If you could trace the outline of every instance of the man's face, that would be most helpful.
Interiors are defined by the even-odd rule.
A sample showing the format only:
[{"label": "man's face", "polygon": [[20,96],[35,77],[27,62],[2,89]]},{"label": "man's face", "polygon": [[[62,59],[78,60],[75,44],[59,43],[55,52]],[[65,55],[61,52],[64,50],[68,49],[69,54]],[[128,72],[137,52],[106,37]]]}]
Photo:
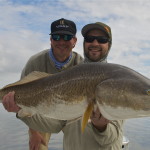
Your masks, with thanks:
[{"label": "man's face", "polygon": [[50,42],[51,40],[51,46],[53,50],[53,53],[56,59],[61,62],[65,61],[70,55],[70,54],[76,43],[77,39],[76,37],[73,37],[69,40],[64,40],[66,37],[64,35],[60,35],[60,39],[57,39],[57,36],[55,40],[54,41],[54,37],[53,39],[51,35]]},{"label": "man's face", "polygon": [[[95,39],[91,42],[87,42],[85,39],[84,46],[84,52],[87,58],[88,58],[92,61],[96,62],[100,60],[107,55],[109,48],[109,42],[105,43],[101,43],[99,42]],[[100,36],[105,38],[105,37],[107,38],[106,32],[105,34],[103,31],[96,29],[93,30],[89,31],[87,35],[85,36]]]}]

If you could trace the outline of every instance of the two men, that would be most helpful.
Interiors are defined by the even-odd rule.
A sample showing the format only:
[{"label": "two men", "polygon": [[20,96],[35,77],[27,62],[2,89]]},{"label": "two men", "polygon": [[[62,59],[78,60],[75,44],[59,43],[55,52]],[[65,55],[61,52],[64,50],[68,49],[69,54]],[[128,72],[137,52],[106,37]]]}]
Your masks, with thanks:
[{"label": "two men", "polygon": [[[121,150],[122,144],[122,127],[123,121],[110,121],[104,118],[98,110],[93,112],[85,130],[84,133],[81,133],[81,120],[76,121],[70,124],[68,121],[60,121],[52,119],[49,119],[39,115],[35,115],[29,118],[30,117],[19,118],[31,128],[35,130],[44,132],[57,133],[62,130],[64,134],[64,138],[63,143],[64,150],[92,150],[90,149],[97,150],[95,149],[104,150],[104,149],[111,150]],[[84,63],[93,62],[106,62],[107,56],[111,47],[112,41],[111,31],[110,27],[105,24],[99,22],[97,23],[89,24],[83,27],[82,32],[84,39],[84,54],[85,58]],[[61,49],[57,42],[63,42],[67,39],[64,35],[57,32],[57,31],[53,33],[55,34],[51,34],[51,38],[55,38],[55,46],[59,49]],[[14,102],[14,95],[9,94],[9,98],[7,94],[3,99],[3,103],[5,108],[9,111],[9,107],[12,102]],[[29,62],[27,66],[31,66],[35,63],[31,60],[34,58],[32,57]],[[32,147],[32,150],[38,150],[38,147]],[[14,108],[13,112],[18,112],[18,109]],[[67,47],[65,45],[60,45],[64,47],[62,49]],[[50,59],[52,54],[49,54]],[[12,105],[16,107],[15,103]],[[52,37],[56,34],[57,36]],[[40,61],[43,62],[43,60]]]}]

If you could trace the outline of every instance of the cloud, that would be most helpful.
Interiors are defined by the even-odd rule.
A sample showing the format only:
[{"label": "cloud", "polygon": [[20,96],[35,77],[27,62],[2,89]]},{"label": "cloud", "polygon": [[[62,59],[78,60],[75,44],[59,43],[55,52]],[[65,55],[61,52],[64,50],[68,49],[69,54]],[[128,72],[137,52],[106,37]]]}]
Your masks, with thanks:
[{"label": "cloud", "polygon": [[1,76],[0,77],[1,82],[0,85],[5,85],[9,81],[13,81],[20,76],[21,71],[30,56],[42,50],[50,47],[49,39],[50,27],[51,22],[55,20],[63,17],[64,18],[70,19],[76,22],[78,31],[77,33],[78,41],[76,47],[73,49],[82,55],[83,55],[83,45],[82,47],[83,38],[81,35],[81,29],[85,24],[100,21],[107,23],[111,27],[113,36],[113,44],[108,59],[109,62],[117,63],[128,66],[145,75],[150,77],[150,63],[149,59],[150,55],[150,38],[149,40],[150,32],[149,28],[150,24],[150,8],[150,2],[147,0],[129,0],[125,1],[119,0],[104,0],[106,1],[98,0],[100,1],[95,0],[91,1],[87,0],[80,0],[72,1],[74,0],[62,1],[64,0],[50,1],[47,0],[43,1],[39,0],[25,1],[5,0],[1,0],[0,3],[0,69]]},{"label": "cloud", "polygon": [[[23,68],[30,56],[42,50],[46,49],[50,47],[49,36],[50,30],[50,26],[51,22],[55,20],[60,18],[64,18],[69,19],[75,21],[78,29],[77,35],[78,39],[77,44],[74,50],[79,53],[83,56],[83,38],[81,35],[81,28],[85,25],[89,23],[100,21],[105,23],[109,25],[112,29],[113,41],[112,47],[108,57],[108,62],[120,64],[127,66],[133,69],[150,78],[150,14],[150,0],[81,0],[14,0],[0,0],[0,87],[19,80],[21,72]],[[130,146],[138,149],[142,149],[139,144],[139,143],[135,146],[131,138]],[[130,138],[129,131],[126,136]],[[138,142],[137,137],[135,142],[136,143]],[[147,146],[149,144],[146,140]],[[134,124],[136,124],[134,120]]]}]

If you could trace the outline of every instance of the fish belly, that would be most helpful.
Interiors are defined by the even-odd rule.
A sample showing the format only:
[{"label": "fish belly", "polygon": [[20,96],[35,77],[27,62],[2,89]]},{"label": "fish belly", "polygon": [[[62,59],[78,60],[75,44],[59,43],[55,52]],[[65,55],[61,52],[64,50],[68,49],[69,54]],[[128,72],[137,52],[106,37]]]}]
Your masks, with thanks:
[{"label": "fish belly", "polygon": [[119,107],[121,106],[115,107],[114,107],[107,105],[104,104],[102,105],[97,102],[98,107],[103,116],[109,120],[120,120],[134,118],[149,117],[150,117],[150,109],[149,111],[139,110],[135,110],[130,108],[124,107]]},{"label": "fish belly", "polygon": [[64,102],[63,104],[61,100],[61,103],[58,102],[50,105],[44,104],[46,103],[41,103],[35,107],[31,107],[19,106],[22,108],[20,112],[17,114],[21,117],[26,116],[31,116],[35,114],[39,114],[49,118],[51,118],[59,120],[70,120],[81,117],[84,113],[87,106],[86,101],[86,100],[82,101],[77,102],[79,103],[75,103],[69,104]]}]

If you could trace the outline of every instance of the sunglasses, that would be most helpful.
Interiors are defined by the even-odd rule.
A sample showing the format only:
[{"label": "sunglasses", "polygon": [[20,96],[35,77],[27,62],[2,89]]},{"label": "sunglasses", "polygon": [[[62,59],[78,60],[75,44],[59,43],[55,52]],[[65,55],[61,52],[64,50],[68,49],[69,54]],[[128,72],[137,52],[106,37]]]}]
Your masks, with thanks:
[{"label": "sunglasses", "polygon": [[53,34],[52,37],[53,40],[58,41],[62,38],[64,41],[69,41],[75,36],[71,35],[66,35],[68,34],[61,35],[57,34]]},{"label": "sunglasses", "polygon": [[103,36],[85,36],[84,39],[86,42],[91,43],[96,39],[98,42],[99,43],[105,44],[106,43],[110,41],[111,40],[107,37]]}]

